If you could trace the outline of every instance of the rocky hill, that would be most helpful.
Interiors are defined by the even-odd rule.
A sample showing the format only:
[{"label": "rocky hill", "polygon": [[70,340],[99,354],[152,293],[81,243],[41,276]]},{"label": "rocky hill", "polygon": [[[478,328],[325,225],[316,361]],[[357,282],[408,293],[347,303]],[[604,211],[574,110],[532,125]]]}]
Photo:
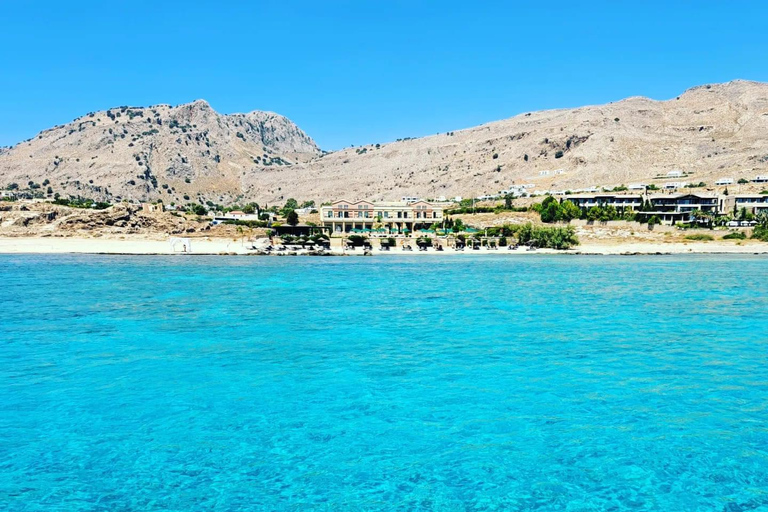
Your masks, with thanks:
[{"label": "rocky hill", "polygon": [[[255,195],[269,198],[278,185],[298,197],[329,198],[398,198],[404,195],[427,197],[491,194],[514,184],[535,184],[538,190],[563,190],[637,183],[664,184],[667,172],[679,170],[685,174],[681,181],[712,184],[722,177],[753,179],[758,174],[768,174],[768,84],[734,80],[729,83],[696,87],[671,100],[661,101],[635,97],[606,105],[526,113],[504,120],[472,128],[427,137],[348,149],[325,155],[309,162],[260,174],[249,190]],[[732,186],[730,192],[753,190],[764,185]]]},{"label": "rocky hill", "polygon": [[[666,102],[637,97],[605,105],[527,113],[481,126],[426,137],[352,148],[327,154],[320,151],[310,138],[284,117],[265,113],[220,115],[202,101],[177,107],[123,108],[88,115],[69,124],[49,130],[0,154],[0,187],[7,183],[50,180],[53,190],[96,198],[103,196],[139,199],[162,197],[165,202],[212,200],[218,203],[243,198],[272,203],[289,198],[325,200],[343,197],[351,198],[390,199],[408,195],[427,197],[491,194],[515,184],[536,184],[536,190],[563,190],[637,183],[664,184],[668,171],[683,171],[685,182],[713,184],[718,178],[751,179],[758,174],[768,174],[768,84],[735,80],[728,83],[696,87]],[[732,191],[753,190],[756,186],[732,186]]]},{"label": "rocky hill", "polygon": [[0,152],[0,186],[16,182],[23,190],[31,181],[40,186],[37,193],[56,193],[113,201],[123,199],[146,200],[163,199],[165,203],[210,200],[223,203],[235,201],[241,197],[246,182],[251,183],[254,175],[272,167],[282,167],[311,159],[321,154],[314,141],[287,118],[270,112],[224,115],[215,112],[204,100],[174,107],[161,105],[146,108],[122,107],[88,114],[67,124],[44,131],[32,139]]}]

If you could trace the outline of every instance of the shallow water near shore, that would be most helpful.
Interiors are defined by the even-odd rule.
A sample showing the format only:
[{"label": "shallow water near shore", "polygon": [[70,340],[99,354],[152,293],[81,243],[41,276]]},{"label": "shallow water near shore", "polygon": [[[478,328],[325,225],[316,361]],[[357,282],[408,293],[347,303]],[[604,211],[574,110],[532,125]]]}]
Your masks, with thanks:
[{"label": "shallow water near shore", "polygon": [[520,510],[762,510],[768,506],[768,258],[747,256],[578,257],[506,257],[293,258],[0,255],[0,501],[7,510]]}]

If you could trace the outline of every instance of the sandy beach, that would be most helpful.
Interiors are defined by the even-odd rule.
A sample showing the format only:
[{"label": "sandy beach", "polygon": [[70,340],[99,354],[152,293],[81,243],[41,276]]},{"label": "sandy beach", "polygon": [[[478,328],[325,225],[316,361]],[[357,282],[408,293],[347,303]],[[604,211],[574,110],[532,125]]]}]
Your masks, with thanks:
[{"label": "sandy beach", "polygon": [[[562,254],[624,255],[632,254],[768,254],[768,244],[759,242],[745,241],[739,243],[720,241],[681,243],[677,242],[659,243],[640,242],[612,243],[586,243],[566,251],[543,249],[532,251],[522,248],[515,250],[500,248],[496,250],[465,250],[460,252],[449,249],[439,252],[434,250],[424,251],[403,251],[399,249],[388,251],[374,249],[373,254],[385,256],[408,255],[452,255],[483,254],[507,255]],[[115,254],[160,255],[183,254],[173,250],[169,241],[142,237],[107,238],[49,237],[0,237],[0,254]],[[250,243],[246,241],[221,238],[191,238],[191,254],[204,255],[217,255],[222,254],[233,255],[253,254]],[[342,251],[339,247],[332,247],[332,254],[363,255],[362,249]]]}]

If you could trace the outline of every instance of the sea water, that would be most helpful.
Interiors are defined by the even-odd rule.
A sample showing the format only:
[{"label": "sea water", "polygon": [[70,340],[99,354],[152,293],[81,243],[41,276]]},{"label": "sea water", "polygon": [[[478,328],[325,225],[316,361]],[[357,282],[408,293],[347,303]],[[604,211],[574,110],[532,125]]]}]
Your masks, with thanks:
[{"label": "sea water", "polygon": [[254,510],[587,510],[740,511],[768,509],[768,262],[764,257],[706,256],[612,257],[507,255],[385,256],[370,258],[313,258],[50,256],[0,256],[0,509],[13,511]]}]

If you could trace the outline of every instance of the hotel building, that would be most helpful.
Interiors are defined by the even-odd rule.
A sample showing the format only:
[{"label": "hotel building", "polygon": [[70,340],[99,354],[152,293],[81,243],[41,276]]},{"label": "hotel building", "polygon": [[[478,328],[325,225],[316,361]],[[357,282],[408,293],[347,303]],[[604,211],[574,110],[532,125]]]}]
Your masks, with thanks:
[{"label": "hotel building", "polygon": [[737,212],[745,208],[748,212],[756,215],[761,213],[768,212],[768,195],[760,194],[745,194],[743,195],[727,196],[723,209],[725,213],[731,213],[735,209]]},{"label": "hotel building", "polygon": [[330,205],[322,206],[320,212],[323,225],[334,233],[347,233],[356,230],[375,231],[394,233],[413,232],[419,229],[425,229],[434,223],[440,223],[444,220],[442,207],[422,200],[411,202],[379,202],[338,200]]}]

